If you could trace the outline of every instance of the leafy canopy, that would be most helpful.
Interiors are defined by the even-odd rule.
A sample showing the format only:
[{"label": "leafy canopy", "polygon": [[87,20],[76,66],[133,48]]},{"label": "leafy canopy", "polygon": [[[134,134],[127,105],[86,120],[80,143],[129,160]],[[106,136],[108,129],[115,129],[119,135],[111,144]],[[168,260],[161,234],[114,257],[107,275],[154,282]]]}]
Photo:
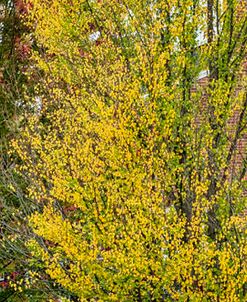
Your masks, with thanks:
[{"label": "leafy canopy", "polygon": [[[36,114],[32,115],[19,140],[13,144],[24,163],[20,168],[30,179],[29,194],[43,209],[30,217],[30,223],[36,235],[29,243],[29,247],[42,261],[43,266],[52,278],[81,301],[244,301],[246,297],[246,237],[244,233],[246,218],[242,215],[245,205],[245,181],[246,159],[239,163],[245,153],[236,156],[238,144],[243,143],[246,135],[246,75],[242,72],[246,50],[246,7],[243,1],[181,1],[107,0],[98,1],[60,0],[48,1],[32,0],[33,6],[28,22],[34,27],[34,38],[37,50],[33,52],[34,67],[30,77],[41,73],[40,82],[36,89],[38,104]],[[208,74],[203,83],[200,79],[202,72]]]}]

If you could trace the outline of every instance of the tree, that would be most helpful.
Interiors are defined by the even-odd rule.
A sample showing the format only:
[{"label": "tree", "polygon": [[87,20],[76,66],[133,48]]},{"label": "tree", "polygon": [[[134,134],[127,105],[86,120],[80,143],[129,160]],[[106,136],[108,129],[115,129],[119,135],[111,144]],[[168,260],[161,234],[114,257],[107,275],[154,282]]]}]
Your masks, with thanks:
[{"label": "tree", "polygon": [[[0,301],[16,301],[26,301],[31,295],[31,301],[40,301],[41,296],[46,302],[50,296],[57,296],[48,279],[44,282],[35,282],[35,274],[38,270],[42,272],[40,268],[35,267],[30,260],[31,256],[25,244],[33,235],[26,223],[28,217],[37,207],[32,200],[26,198],[25,193],[27,186],[26,177],[15,172],[15,165],[21,161],[15,152],[11,152],[12,148],[10,143],[11,139],[16,138],[21,128],[20,125],[25,123],[25,116],[27,112],[33,112],[27,97],[25,95],[25,90],[29,91],[29,99],[32,93],[34,79],[28,80],[25,73],[30,66],[30,54],[31,44],[27,37],[31,33],[22,21],[22,19],[27,12],[23,1],[16,1],[2,0],[0,3],[0,211]],[[29,275],[30,265],[34,274]]]},{"label": "tree", "polygon": [[[13,145],[22,160],[20,171],[29,177],[29,196],[42,208],[31,215],[29,222],[36,236],[27,245],[50,277],[64,288],[71,300],[80,301],[246,301],[246,218],[243,214],[246,204],[246,153],[237,146],[246,142],[246,75],[244,71],[247,37],[246,7],[244,1],[226,0],[147,1],[120,0],[96,1],[63,0],[50,2],[33,0],[28,22],[35,25],[34,38],[38,50],[33,53],[34,65],[42,75],[36,87],[34,100],[39,101],[36,113],[29,116],[28,124]],[[198,78],[205,69],[208,75],[203,85]],[[199,43],[198,36],[204,36],[206,43]]]},{"label": "tree", "polygon": [[[18,54],[15,42],[15,37],[20,33],[21,29],[20,23],[15,14],[14,3],[11,1],[0,1],[1,20],[0,18],[0,70],[0,149],[0,209],[1,207],[0,219],[0,301],[12,301],[13,296],[18,302],[18,294],[10,286],[10,282],[22,277],[23,273],[24,254],[28,252],[24,248],[22,240],[24,239],[25,229],[20,214],[25,208],[23,206],[25,198],[23,192],[24,183],[14,170],[13,162],[9,153],[9,141],[18,133],[18,125],[21,114],[20,105],[22,94],[22,87],[24,80],[24,76],[22,72],[22,62],[18,58]],[[20,241],[20,233],[22,238]]]}]

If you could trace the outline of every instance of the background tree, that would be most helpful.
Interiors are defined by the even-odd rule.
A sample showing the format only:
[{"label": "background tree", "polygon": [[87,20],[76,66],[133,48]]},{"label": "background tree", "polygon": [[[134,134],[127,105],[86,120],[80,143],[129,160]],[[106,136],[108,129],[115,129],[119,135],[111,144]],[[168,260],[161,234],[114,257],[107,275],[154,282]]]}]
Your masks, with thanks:
[{"label": "background tree", "polygon": [[[30,297],[30,301],[47,300],[49,296],[53,297],[58,295],[52,290],[51,283],[46,277],[46,282],[35,282],[35,277],[34,272],[42,270],[36,264],[35,268],[30,260],[31,256],[24,243],[33,236],[27,224],[27,218],[37,206],[29,199],[25,195],[27,185],[25,175],[21,175],[15,172],[15,164],[21,161],[13,151],[10,155],[11,148],[10,140],[18,136],[21,124],[25,124],[25,115],[34,111],[32,103],[29,99],[33,92],[33,84],[35,79],[29,80],[25,74],[30,66],[31,61],[30,56],[31,43],[30,42],[30,31],[22,21],[22,19],[27,13],[27,5],[22,1],[10,1],[4,0],[0,2],[0,211],[0,301],[27,301]],[[28,273],[30,265],[34,273],[31,275]],[[25,96],[25,91],[28,91],[29,97]]]},{"label": "background tree", "polygon": [[[22,160],[20,171],[29,177],[29,197],[42,208],[31,216],[29,222],[37,236],[27,243],[33,254],[38,257],[47,274],[71,294],[71,300],[88,301],[244,301],[246,297],[246,218],[243,214],[246,203],[246,152],[237,148],[246,141],[246,75],[243,71],[246,53],[246,2],[233,0],[213,1],[128,1],[40,1],[32,0],[33,7],[29,22],[35,25],[34,35],[38,50],[32,54],[42,77],[36,87],[34,98],[39,101],[36,113],[29,116],[28,124],[13,145]],[[207,71],[206,84],[197,79],[203,71]],[[199,46],[198,38],[201,34],[207,42]]]},{"label": "background tree", "polygon": [[10,286],[10,282],[17,278],[20,278],[23,272],[23,258],[24,254],[22,239],[20,239],[20,234],[24,235],[24,230],[20,223],[21,222],[20,215],[22,211],[25,198],[21,189],[24,185],[14,170],[9,154],[9,142],[17,133],[21,110],[20,109],[22,93],[22,85],[24,80],[21,63],[18,57],[18,53],[16,47],[16,36],[20,35],[20,24],[15,14],[14,3],[11,1],[1,1],[0,5],[1,11],[1,28],[0,61],[1,68],[0,79],[0,137],[0,145],[1,149],[0,156],[0,164],[1,168],[0,177],[0,205],[1,209],[0,220],[0,227],[1,231],[0,244],[1,249],[0,254],[1,264],[0,301],[12,301],[13,297],[18,302],[18,294]]}]

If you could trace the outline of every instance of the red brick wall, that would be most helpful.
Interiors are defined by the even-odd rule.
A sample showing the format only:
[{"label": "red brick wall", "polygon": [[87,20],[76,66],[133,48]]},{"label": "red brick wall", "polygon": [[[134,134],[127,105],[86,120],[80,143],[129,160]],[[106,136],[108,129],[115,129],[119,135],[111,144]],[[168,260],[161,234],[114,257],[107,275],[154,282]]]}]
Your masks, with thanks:
[{"label": "red brick wall", "polygon": [[[245,159],[247,156],[247,134],[242,134],[238,140],[236,149],[233,153],[231,164],[230,173],[229,177],[233,178],[240,174],[241,169],[242,170]],[[240,110],[235,110],[229,120],[227,124],[226,130],[228,135],[229,141],[229,148],[231,143],[234,139],[241,112]],[[198,80],[197,83],[201,89],[206,90],[205,89],[209,82],[209,77],[203,77]],[[247,76],[247,60],[244,64],[242,69],[238,77],[240,81],[243,76]],[[202,98],[201,102],[202,106],[202,111],[207,105],[207,99],[206,92],[202,93]],[[239,92],[243,90],[241,83],[237,88],[236,93],[236,97]],[[197,118],[197,122],[199,125],[202,121],[200,117]],[[243,178],[247,181],[247,172]],[[191,90],[195,91],[196,89],[195,87]]]}]

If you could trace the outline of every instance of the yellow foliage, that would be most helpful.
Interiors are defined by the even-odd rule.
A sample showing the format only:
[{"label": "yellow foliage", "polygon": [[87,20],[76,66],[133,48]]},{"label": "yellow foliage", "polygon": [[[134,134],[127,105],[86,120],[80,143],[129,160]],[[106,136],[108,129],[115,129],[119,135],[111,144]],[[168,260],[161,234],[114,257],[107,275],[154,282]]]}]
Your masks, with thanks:
[{"label": "yellow foliage", "polygon": [[[34,7],[28,22],[34,26],[34,37],[42,51],[33,53],[34,66],[44,74],[38,89],[42,104],[42,111],[31,117],[19,140],[12,144],[24,162],[20,169],[30,177],[29,196],[41,205],[42,211],[34,213],[29,220],[35,234],[47,241],[45,249],[33,242],[29,244],[42,259],[47,273],[58,283],[84,301],[244,301],[246,297],[246,236],[244,232],[246,218],[241,215],[246,199],[243,193],[244,182],[237,176],[231,179],[227,176],[231,170],[229,155],[231,143],[227,139],[229,123],[237,107],[243,108],[246,95],[240,92],[235,101],[237,82],[230,77],[232,70],[224,70],[222,57],[217,57],[215,63],[218,70],[218,79],[212,78],[207,88],[200,87],[196,80],[204,67],[211,68],[213,55],[227,49],[221,40],[200,50],[197,44],[197,34],[200,23],[206,15],[206,8],[197,1],[183,1],[183,6],[177,1],[121,1],[109,0],[98,1],[60,0],[48,1],[32,0]],[[227,36],[227,19],[223,20],[222,38]],[[205,90],[208,95],[206,105],[202,105]],[[239,47],[233,48],[234,56],[239,56]],[[247,131],[243,127],[241,135]],[[244,22],[236,18],[235,22]]]}]

